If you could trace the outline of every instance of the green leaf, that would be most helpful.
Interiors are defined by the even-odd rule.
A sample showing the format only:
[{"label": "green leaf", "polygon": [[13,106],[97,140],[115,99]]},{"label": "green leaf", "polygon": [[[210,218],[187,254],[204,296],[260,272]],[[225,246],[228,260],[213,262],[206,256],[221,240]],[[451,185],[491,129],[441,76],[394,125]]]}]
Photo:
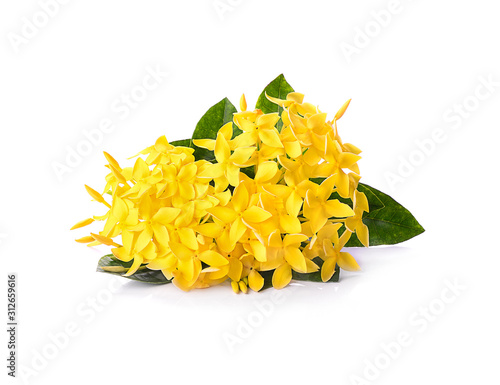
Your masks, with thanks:
[{"label": "green leaf", "polygon": [[179,140],[171,142],[170,143],[172,146],[181,147],[195,148],[196,146],[192,143],[192,139],[181,139],[183,140]]},{"label": "green leaf", "polygon": [[[216,139],[219,129],[225,124],[233,120],[233,114],[237,112],[235,106],[226,98],[225,98],[213,106],[204,114],[197,124],[192,136],[192,139]],[[210,161],[214,161],[215,157],[213,152],[193,145],[195,149],[194,155],[197,160],[202,159]],[[233,137],[241,132],[233,123]]]},{"label": "green leaf", "polygon": [[[286,80],[283,74],[281,74],[270,83],[266,87],[263,92],[259,96],[256,104],[256,108],[262,110],[265,114],[278,112],[281,115],[283,108],[273,103],[266,98],[266,94],[272,97],[281,99],[285,99],[287,94],[295,91]],[[278,131],[282,131],[281,130],[283,123],[280,119],[277,124]]]},{"label": "green leaf", "polygon": [[260,271],[259,274],[263,277],[264,281],[264,284],[261,290],[259,291],[262,291],[273,287],[272,282],[272,278],[274,271],[275,270],[271,270],[267,271]]},{"label": "green leaf", "polygon": [[117,259],[113,254],[103,256],[99,261],[96,272],[101,272],[121,276],[133,280],[155,284],[164,284],[172,282],[166,278],[161,271],[148,269],[144,264],[133,274],[129,276],[124,275],[131,266],[133,262],[124,262]]},{"label": "green leaf", "polygon": [[[370,246],[383,245],[390,245],[400,243],[410,239],[424,232],[424,229],[409,211],[389,196],[374,188],[367,185],[362,185],[365,193],[368,191],[379,199],[383,203],[384,207],[368,213],[364,215],[363,222],[368,226],[369,234]],[[352,237],[345,247],[362,247],[362,245],[356,237]]]},{"label": "green leaf", "polygon": [[[324,263],[322,259],[316,256],[313,260],[320,268],[317,272],[309,273],[299,273],[292,270],[292,279],[304,281],[323,282],[321,278],[321,271],[321,267]],[[335,272],[331,278],[326,282],[338,282],[340,277],[340,268],[336,264]]]}]

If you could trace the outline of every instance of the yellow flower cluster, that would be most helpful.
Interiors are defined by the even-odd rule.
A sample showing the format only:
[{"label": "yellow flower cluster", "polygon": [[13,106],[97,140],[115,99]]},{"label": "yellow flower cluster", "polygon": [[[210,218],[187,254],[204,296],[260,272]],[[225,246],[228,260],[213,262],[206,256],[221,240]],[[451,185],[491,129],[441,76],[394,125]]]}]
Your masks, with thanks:
[{"label": "yellow flower cluster", "polygon": [[[278,289],[285,287],[292,280],[292,269],[298,273],[312,273],[320,269],[313,259],[319,256],[323,261],[321,275],[323,282],[331,279],[337,265],[345,270],[358,270],[359,266],[350,254],[341,250],[354,232],[363,245],[368,246],[368,230],[361,220],[368,207],[366,196],[358,191],[360,150],[351,144],[342,142],[337,131],[337,120],[341,118],[350,102],[345,104],[331,121],[314,105],[303,102],[303,94],[292,92],[284,100],[268,97],[270,101],[282,107],[281,113],[264,114],[261,110],[247,111],[244,95],[240,102],[241,112],[234,114],[233,121],[221,127],[215,140],[207,139],[193,141],[196,146],[214,151],[215,161],[195,160],[193,148],[172,146],[163,135],[155,144],[139,153],[133,167],[122,168],[114,158],[105,153],[110,171],[104,193],[110,194],[112,200],[109,204],[100,193],[86,186],[90,195],[108,208],[107,214],[80,221],[72,228],[80,228],[97,220],[105,222],[103,230],[77,240],[90,246],[102,244],[111,246],[114,256],[124,262],[133,262],[126,275],[133,275],[141,266],[160,271],[178,287],[184,290],[208,287],[230,280],[234,292],[260,291],[264,284],[263,271],[272,271],[272,285]],[[338,196],[351,199],[353,207],[339,201]],[[242,131],[233,138],[233,123]],[[320,185],[311,178],[325,178]],[[277,125],[281,119],[282,129],[278,132]]]}]

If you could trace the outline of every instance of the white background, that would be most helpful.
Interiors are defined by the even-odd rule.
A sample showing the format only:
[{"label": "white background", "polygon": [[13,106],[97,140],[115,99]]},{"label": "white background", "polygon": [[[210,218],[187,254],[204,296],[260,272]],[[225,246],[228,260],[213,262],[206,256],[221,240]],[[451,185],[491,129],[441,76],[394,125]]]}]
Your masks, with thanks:
[{"label": "white background", "polygon": [[[498,383],[499,316],[498,309],[498,157],[500,84],[499,9],[493,0],[455,1],[403,0],[395,7],[388,1],[306,1],[222,0],[69,1],[45,17],[39,1],[1,1],[0,26],[4,37],[0,46],[0,156],[2,175],[0,195],[1,285],[6,296],[7,272],[18,272],[19,319],[18,378],[11,383],[54,384],[122,383],[260,383],[385,384]],[[277,291],[236,295],[226,286],[184,293],[170,285],[153,287],[94,272],[98,258],[108,250],[93,250],[72,241],[87,231],[68,231],[76,221],[103,212],[84,191],[84,183],[101,191],[106,173],[102,151],[108,151],[122,163],[165,133],[170,141],[188,137],[205,110],[227,95],[236,105],[243,91],[251,107],[264,86],[280,73],[311,102],[333,115],[348,98],[354,99],[339,125],[341,137],[363,149],[361,165],[363,181],[386,192],[408,208],[427,230],[424,234],[401,245],[353,251],[363,270],[355,274],[343,274],[338,284],[307,283]],[[129,114],[113,111],[122,96],[141,84],[150,67],[169,73]],[[98,129],[101,120],[110,119],[115,128],[59,178],[53,165],[65,164],[68,153],[86,141],[84,132]],[[7,356],[6,333],[2,333],[0,358]],[[395,347],[401,332],[409,337],[405,347]],[[427,143],[428,154],[419,153],[418,141]],[[397,183],[390,183],[387,175],[399,175]],[[385,354],[386,345],[392,346],[393,358]],[[440,143],[428,144],[441,131]],[[354,52],[348,56],[342,50],[349,45]],[[493,81],[489,92],[480,84]],[[34,18],[39,27],[26,27]],[[3,383],[7,370],[2,363]],[[455,293],[445,288],[455,284]]]}]

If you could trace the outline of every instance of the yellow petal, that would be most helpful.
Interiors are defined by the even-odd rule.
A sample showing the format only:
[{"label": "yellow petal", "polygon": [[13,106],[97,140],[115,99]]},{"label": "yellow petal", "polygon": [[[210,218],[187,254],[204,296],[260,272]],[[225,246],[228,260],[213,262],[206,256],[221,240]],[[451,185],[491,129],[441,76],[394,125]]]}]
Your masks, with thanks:
[{"label": "yellow petal", "polygon": [[220,163],[216,163],[208,166],[202,171],[198,174],[198,177],[203,178],[214,178],[212,179],[218,178],[224,175],[224,165]]},{"label": "yellow petal", "polygon": [[215,223],[206,223],[201,225],[200,225],[196,228],[197,232],[205,236],[213,238],[218,238],[221,234],[223,229],[219,224]]},{"label": "yellow petal", "polygon": [[138,254],[137,253],[134,257],[134,260],[132,265],[129,269],[125,275],[125,276],[129,276],[133,274],[138,270],[141,265],[143,261],[143,257]]},{"label": "yellow petal", "polygon": [[206,250],[198,255],[198,258],[203,262],[209,265],[210,266],[221,266],[226,265],[230,262],[220,254],[212,250]]},{"label": "yellow petal", "polygon": [[219,129],[219,133],[223,135],[227,142],[228,140],[228,143],[231,139],[233,135],[233,127],[232,129],[233,123],[231,122],[229,122],[225,124]]},{"label": "yellow petal", "polygon": [[292,100],[284,100],[270,96],[269,96],[266,91],[265,95],[268,100],[282,107],[287,107],[294,103],[294,101]]},{"label": "yellow petal", "polygon": [[364,211],[369,212],[369,206],[367,198],[365,194],[358,191],[356,191],[355,194],[355,207],[358,208],[362,209]]},{"label": "yellow petal", "polygon": [[288,101],[292,101],[296,103],[301,104],[303,103],[304,96],[305,95],[297,92],[291,92],[287,94],[286,99]]},{"label": "yellow petal", "polygon": [[211,139],[193,139],[192,141],[195,146],[203,148],[210,150],[210,151],[214,151],[215,145],[215,140]]},{"label": "yellow petal", "polygon": [[152,218],[153,221],[165,225],[172,223],[178,216],[181,212],[181,208],[167,207],[161,207]]},{"label": "yellow petal", "polygon": [[179,169],[178,177],[180,180],[187,181],[191,180],[196,174],[198,169],[196,164],[192,163],[190,163],[181,167],[180,171]]},{"label": "yellow petal", "polygon": [[260,262],[266,262],[267,258],[267,253],[266,248],[260,241],[256,240],[255,241],[251,241],[249,242],[252,249],[253,255],[256,260]]},{"label": "yellow petal", "polygon": [[239,185],[240,179],[240,175],[239,177],[240,172],[239,167],[231,164],[228,164],[226,169],[226,173],[227,181],[228,181],[230,185],[235,187]]},{"label": "yellow petal", "polygon": [[308,259],[306,259],[307,269],[306,273],[311,273],[315,272],[319,270],[319,268],[312,260]]},{"label": "yellow petal", "polygon": [[340,218],[345,217],[349,217],[354,215],[354,212],[351,207],[346,204],[342,203],[339,200],[335,199],[329,201],[325,203],[325,211],[327,216],[330,217],[335,217]]},{"label": "yellow petal", "polygon": [[129,212],[129,209],[126,203],[121,198],[117,197],[115,197],[111,211],[112,215],[120,222],[124,222],[128,216]]},{"label": "yellow petal", "polygon": [[284,147],[279,137],[278,131],[275,129],[261,129],[263,130],[259,130],[259,137],[262,142],[267,145],[273,147],[279,148],[283,148]]},{"label": "yellow petal", "polygon": [[277,289],[281,289],[288,285],[292,278],[292,272],[289,264],[288,263],[284,263],[274,271],[273,275],[272,280],[273,287]]},{"label": "yellow petal", "polygon": [[231,156],[231,162],[236,165],[240,167],[247,167],[246,163],[247,163],[251,156],[255,151],[255,147],[239,147],[241,148],[237,148]]},{"label": "yellow petal", "polygon": [[249,197],[248,191],[244,184],[245,183],[241,183],[234,189],[233,196],[231,200],[231,201],[236,212],[240,213],[241,212],[242,212],[248,207]]},{"label": "yellow petal", "polygon": [[90,218],[80,221],[73,226],[70,230],[72,230],[84,227],[94,222],[94,220],[93,218]]},{"label": "yellow petal", "polygon": [[210,209],[207,209],[207,212],[222,222],[227,224],[230,223],[234,222],[237,217],[237,215],[235,211],[228,207],[217,206]]},{"label": "yellow petal", "polygon": [[360,160],[362,158],[359,156],[348,152],[344,152],[340,154],[339,155],[339,167],[342,168],[346,168],[350,167]]},{"label": "yellow petal", "polygon": [[301,232],[301,224],[299,219],[290,215],[284,215],[280,216],[280,225],[283,231],[283,232],[292,234]]},{"label": "yellow petal", "polygon": [[230,258],[229,259],[229,268],[228,275],[231,280],[235,281],[239,281],[241,278],[242,273],[243,269],[243,265],[241,261],[236,258],[232,257]]},{"label": "yellow petal", "polygon": [[321,270],[321,277],[323,282],[326,282],[331,279],[331,278],[335,272],[336,261],[336,257],[331,257],[327,259],[326,259],[323,264]]},{"label": "yellow petal", "polygon": [[324,212],[320,208],[318,209],[311,210],[307,217],[309,219],[311,231],[314,233],[318,232],[325,224],[326,223],[328,218]]},{"label": "yellow petal", "polygon": [[124,170],[119,170],[116,168],[111,164],[110,163],[109,167],[116,179],[120,182],[124,184],[128,183],[127,182],[126,178],[123,175],[121,171],[123,171]]},{"label": "yellow petal", "polygon": [[148,226],[142,231],[138,237],[135,247],[138,252],[142,251],[152,240],[153,232],[152,228]]},{"label": "yellow petal", "polygon": [[318,188],[317,191],[317,195],[320,200],[326,201],[330,196],[331,195],[337,179],[337,175],[332,175],[324,180]]},{"label": "yellow petal", "polygon": [[266,129],[270,129],[274,127],[278,121],[279,121],[280,117],[278,113],[267,113],[269,114],[260,115],[257,120],[256,122],[259,127]]},{"label": "yellow petal", "polygon": [[344,114],[350,103],[351,99],[349,99],[339,110],[336,114],[334,118],[334,120],[339,120]]},{"label": "yellow petal", "polygon": [[86,236],[75,240],[76,242],[81,243],[89,243],[94,242],[94,238],[91,236]]},{"label": "yellow petal", "polygon": [[197,261],[199,264],[199,260],[189,258],[191,259],[179,260],[177,266],[178,270],[186,281],[188,286],[192,285],[197,277],[201,271],[201,265],[198,271],[196,263]]},{"label": "yellow petal", "polygon": [[299,213],[302,206],[303,200],[301,196],[295,191],[292,191],[286,201],[286,209],[289,214],[294,217],[297,217]]},{"label": "yellow petal", "polygon": [[137,181],[139,181],[148,176],[150,172],[149,168],[145,161],[141,158],[137,158],[133,170],[133,178]]},{"label": "yellow petal", "polygon": [[346,252],[341,252],[337,262],[340,268],[344,270],[351,271],[355,271],[360,270],[360,268],[358,264],[352,256],[352,255]]},{"label": "yellow petal", "polygon": [[197,250],[198,248],[198,242],[194,230],[190,228],[181,228],[177,230],[177,234],[179,235],[180,242],[185,246],[193,250]]},{"label": "yellow petal", "polygon": [[285,253],[284,255],[285,259],[295,271],[299,272],[304,273],[307,271],[307,266],[305,258],[302,253],[298,248],[292,247],[288,247],[285,249]]},{"label": "yellow petal", "polygon": [[295,140],[293,141],[289,141],[283,142],[284,147],[286,152],[291,158],[295,158],[299,157],[302,153],[302,148],[301,143]]},{"label": "yellow petal", "polygon": [[116,169],[121,170],[121,167],[120,167],[118,162],[108,153],[107,152],[103,152],[104,155],[108,161],[110,165],[113,165]]},{"label": "yellow petal", "polygon": [[347,151],[355,154],[358,155],[362,152],[360,149],[352,144],[348,143],[344,143],[343,145],[346,149]]},{"label": "yellow petal", "polygon": [[323,226],[319,232],[318,232],[317,236],[322,239],[332,239],[332,242],[337,242],[338,236],[338,231],[342,225],[341,223],[337,223],[333,224],[330,224]]},{"label": "yellow petal", "polygon": [[265,182],[271,179],[277,174],[278,170],[278,166],[276,162],[272,161],[265,161],[267,162],[260,163],[258,166],[257,172],[254,179],[258,182],[261,183]]},{"label": "yellow petal", "polygon": [[349,194],[350,190],[349,185],[349,177],[341,170],[339,170],[336,179],[336,184],[338,192],[341,196],[345,198],[349,198]]},{"label": "yellow petal", "polygon": [[326,113],[317,113],[319,114],[315,114],[308,118],[307,123],[308,128],[320,128],[324,125],[326,121],[327,115]]},{"label": "yellow petal", "polygon": [[230,158],[231,152],[230,147],[227,141],[222,134],[218,133],[216,141],[214,151],[215,156],[217,160],[217,162],[222,163],[228,159]]},{"label": "yellow petal", "polygon": [[272,217],[272,214],[271,214],[265,210],[257,206],[252,206],[244,212],[242,216],[243,218],[246,222],[255,223],[260,223]]},{"label": "yellow petal", "polygon": [[155,143],[154,147],[156,151],[161,152],[165,152],[172,148],[172,147],[168,142],[168,141],[164,135],[160,137],[159,137]]},{"label": "yellow petal", "polygon": [[183,261],[186,260],[190,260],[195,254],[195,252],[187,247],[179,243],[170,241],[172,242],[169,242],[169,246],[173,253],[176,257]]},{"label": "yellow petal", "polygon": [[123,247],[118,247],[120,248],[115,248],[111,249],[112,252],[115,257],[120,260],[124,262],[128,262],[133,259],[133,255],[130,255],[128,251]]},{"label": "yellow petal", "polygon": [[247,109],[247,104],[246,99],[244,94],[243,93],[240,99],[240,110],[242,111],[246,111]]},{"label": "yellow petal", "polygon": [[110,246],[114,246],[119,247],[122,246],[116,243],[111,239],[107,237],[97,234],[91,233],[91,235],[94,239],[102,244]]},{"label": "yellow petal", "polygon": [[232,244],[236,244],[241,238],[243,236],[247,229],[246,225],[245,225],[241,219],[242,218],[239,218],[235,220],[231,226],[230,233],[229,232],[230,237],[230,241]]},{"label": "yellow petal", "polygon": [[339,240],[337,245],[336,243],[336,250],[340,251],[345,245],[349,240],[352,234],[352,232],[348,230],[345,230]]},{"label": "yellow petal", "polygon": [[170,269],[174,267],[177,262],[177,258],[172,254],[168,254],[167,256],[159,258],[157,258],[151,261],[147,266],[149,269],[154,270],[159,270]]},{"label": "yellow petal", "polygon": [[259,273],[259,272],[254,269],[252,269],[249,274],[248,277],[248,281],[249,285],[252,290],[257,292],[262,289],[262,288],[264,284],[264,279]]},{"label": "yellow petal", "polygon": [[112,208],[111,207],[104,199],[101,194],[100,195],[97,191],[86,185],[85,186],[85,187],[90,196],[98,202],[103,204],[107,206],[108,208]]},{"label": "yellow petal", "polygon": [[272,248],[279,248],[283,247],[283,242],[279,230],[276,230],[270,234],[268,240],[268,246]]},{"label": "yellow petal", "polygon": [[139,235],[135,232],[127,230],[123,230],[122,233],[122,242],[124,247],[130,252],[132,251],[135,246],[135,242],[138,236]]},{"label": "yellow petal", "polygon": [[284,237],[283,242],[283,246],[286,247],[293,246],[297,246],[304,242],[308,240],[307,236],[303,234],[289,234]]},{"label": "yellow petal", "polygon": [[164,248],[167,248],[170,240],[170,236],[166,227],[160,224],[156,223],[155,222],[152,226],[154,238],[157,243]]},{"label": "yellow petal", "polygon": [[369,231],[367,226],[362,223],[360,223],[356,228],[356,234],[359,240],[365,247],[369,247]]}]

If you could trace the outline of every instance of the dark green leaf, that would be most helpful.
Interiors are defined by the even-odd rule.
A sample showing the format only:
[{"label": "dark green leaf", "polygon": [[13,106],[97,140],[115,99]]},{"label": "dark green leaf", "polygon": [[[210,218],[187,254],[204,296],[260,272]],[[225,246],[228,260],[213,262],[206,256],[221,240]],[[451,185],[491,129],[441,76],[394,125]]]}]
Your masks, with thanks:
[{"label": "dark green leaf", "polygon": [[[281,99],[285,99],[287,94],[295,91],[286,80],[283,74],[281,74],[270,83],[266,87],[259,97],[256,104],[256,108],[261,110],[265,113],[273,113],[277,112],[281,115],[283,108],[273,103],[266,98],[266,94],[272,97]],[[278,131],[282,131],[281,130],[283,124],[281,120],[277,124]]]},{"label": "dark green leaf", "polygon": [[172,146],[181,147],[196,148],[192,142],[192,139],[181,139],[183,140],[179,140],[171,142],[170,143]]},{"label": "dark green leaf", "polygon": [[[292,270],[292,279],[304,281],[323,282],[321,278],[321,266],[323,265],[323,260],[317,256],[313,260],[320,268],[317,272],[309,273],[299,273]],[[331,278],[326,282],[338,282],[340,275],[340,268],[336,264],[335,272]]]},{"label": "dark green leaf", "polygon": [[[219,129],[225,124],[233,120],[233,114],[237,112],[237,111],[233,104],[226,98],[225,98],[210,108],[202,117],[198,123],[193,133],[192,139],[216,139]],[[205,159],[212,162],[215,158],[213,152],[193,145],[195,149],[194,155],[197,160],[201,159]],[[241,132],[233,123],[233,136]]]},{"label": "dark green leaf", "polygon": [[269,271],[260,271],[259,273],[264,279],[264,284],[261,290],[261,291],[269,288],[273,287],[272,282],[272,278],[274,271],[275,270],[271,270]]},{"label": "dark green leaf", "polygon": [[161,271],[148,269],[144,264],[133,274],[129,276],[123,276],[133,263],[131,262],[123,262],[117,259],[113,254],[109,254],[102,257],[98,262],[97,271],[120,276],[130,279],[143,282],[155,284],[164,284],[172,282],[166,278]]},{"label": "dark green leaf", "polygon": [[[384,207],[368,213],[364,216],[363,221],[369,229],[370,246],[396,244],[410,239],[424,232],[424,228],[420,225],[413,215],[405,208],[389,196],[372,187],[363,184],[364,191],[369,191],[383,203]],[[362,245],[356,237],[351,237],[350,241],[345,245],[348,247],[361,247]]]}]

